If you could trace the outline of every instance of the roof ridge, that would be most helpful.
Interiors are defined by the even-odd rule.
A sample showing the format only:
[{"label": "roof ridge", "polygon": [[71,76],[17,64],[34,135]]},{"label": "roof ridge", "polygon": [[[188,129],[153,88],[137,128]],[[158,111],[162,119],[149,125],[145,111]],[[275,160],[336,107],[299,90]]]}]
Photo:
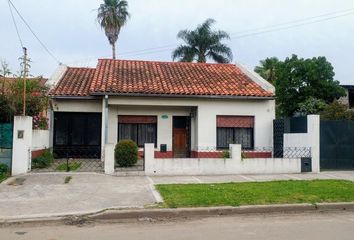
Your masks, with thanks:
[{"label": "roof ridge", "polygon": [[96,70],[96,67],[75,67],[67,66],[68,70],[69,68],[72,69],[79,69],[92,70]]},{"label": "roof ridge", "polygon": [[120,59],[116,59],[102,58],[98,58],[98,61],[115,61],[132,62],[139,62],[152,63],[156,63],[173,64],[178,64],[201,65],[205,65],[222,66],[236,66],[236,64],[232,63],[208,63],[190,62],[182,62],[166,61],[162,61],[142,60],[138,60]]}]

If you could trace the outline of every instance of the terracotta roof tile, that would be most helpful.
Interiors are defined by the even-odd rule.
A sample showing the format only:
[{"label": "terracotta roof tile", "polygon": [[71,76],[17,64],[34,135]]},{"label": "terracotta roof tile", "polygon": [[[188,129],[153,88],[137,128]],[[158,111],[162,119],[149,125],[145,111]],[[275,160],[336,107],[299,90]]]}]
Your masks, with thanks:
[{"label": "terracotta roof tile", "polygon": [[62,78],[51,92],[51,95],[60,96],[84,96],[105,94],[112,95],[116,94],[171,95],[178,95],[235,96],[272,97],[274,94],[265,90],[252,80],[235,65],[231,64],[211,64],[193,63],[163,62],[123,60],[99,59],[96,69],[86,68],[68,68],[66,72]]},{"label": "terracotta roof tile", "polygon": [[211,95],[234,96],[247,96],[268,97],[273,96],[273,93],[266,91],[253,81],[235,65],[231,64],[210,64],[192,63],[140,61],[124,60],[98,59],[99,61],[89,90],[93,94],[103,93],[108,94],[132,93],[137,94],[153,94],[176,95]]},{"label": "terracotta roof tile", "polygon": [[94,68],[75,68],[69,67],[66,71],[63,76],[53,89],[50,91],[50,95],[57,96],[90,96],[89,88],[93,78],[95,70]]}]

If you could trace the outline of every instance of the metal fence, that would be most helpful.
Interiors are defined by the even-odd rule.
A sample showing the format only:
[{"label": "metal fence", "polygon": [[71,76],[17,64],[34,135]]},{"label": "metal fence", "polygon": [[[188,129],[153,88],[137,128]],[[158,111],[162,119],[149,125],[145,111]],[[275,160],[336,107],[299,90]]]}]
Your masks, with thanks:
[{"label": "metal fence", "polygon": [[55,148],[54,150],[48,149],[43,152],[40,156],[32,159],[31,167],[33,172],[104,172],[104,163],[101,159],[100,155],[96,149],[88,148],[82,149],[84,148]]},{"label": "metal fence", "polygon": [[244,157],[253,158],[251,157],[258,158],[284,158],[288,159],[293,158],[311,158],[311,148],[309,147],[288,147],[280,149],[279,148],[267,147],[257,147],[251,150],[242,150]]}]

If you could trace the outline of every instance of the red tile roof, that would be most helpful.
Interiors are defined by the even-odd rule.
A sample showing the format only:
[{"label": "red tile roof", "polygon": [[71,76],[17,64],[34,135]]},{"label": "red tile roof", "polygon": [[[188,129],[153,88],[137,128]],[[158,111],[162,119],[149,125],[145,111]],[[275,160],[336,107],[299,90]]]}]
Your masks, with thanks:
[{"label": "red tile roof", "polygon": [[189,96],[193,95],[216,96],[238,96],[261,97],[271,97],[275,94],[265,90],[255,82],[235,65],[231,64],[213,64],[195,63],[163,62],[123,60],[99,59],[96,69],[82,68],[69,68],[57,85],[51,92],[52,95],[70,96],[109,95],[129,94],[140,95],[180,95]]},{"label": "red tile roof", "polygon": [[66,71],[63,76],[56,85],[50,92],[50,95],[59,96],[90,96],[89,88],[91,84],[95,72],[95,68],[78,68],[68,67]]}]

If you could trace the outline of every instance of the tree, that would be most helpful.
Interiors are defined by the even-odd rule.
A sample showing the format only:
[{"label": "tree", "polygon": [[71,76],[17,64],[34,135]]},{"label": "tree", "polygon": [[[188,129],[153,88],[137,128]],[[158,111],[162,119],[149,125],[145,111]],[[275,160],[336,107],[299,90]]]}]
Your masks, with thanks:
[{"label": "tree", "polygon": [[266,58],[265,60],[261,60],[260,62],[260,66],[256,66],[254,70],[257,73],[271,84],[275,84],[276,78],[276,69],[279,62],[278,58],[274,57],[270,57],[272,58]]},{"label": "tree", "polygon": [[311,114],[318,114],[325,109],[327,105],[323,100],[317,99],[313,97],[309,97],[308,99],[303,102],[299,104],[299,108],[297,112],[299,115],[304,116]]},{"label": "tree", "polygon": [[5,87],[5,85],[6,77],[11,74],[11,72],[8,66],[8,64],[5,60],[1,60],[0,63],[1,64],[0,69],[1,85],[0,91],[2,95],[4,95]]},{"label": "tree", "polygon": [[311,97],[323,101],[328,104],[340,97],[345,95],[344,89],[339,86],[339,82],[334,79],[334,73],[332,65],[327,61],[325,57],[315,57],[311,59],[298,58],[295,54],[290,58],[286,58],[284,62],[279,62],[276,69],[276,80],[275,84],[276,92],[276,99],[279,112],[281,116],[289,117],[294,115],[299,109],[299,105],[307,100]]},{"label": "tree", "polygon": [[128,2],[125,0],[104,0],[104,4],[103,2],[98,9],[97,19],[100,25],[104,30],[109,42],[112,47],[112,55],[113,59],[116,59],[116,44],[121,29],[126,23],[130,15],[128,11]]},{"label": "tree", "polygon": [[196,61],[200,63],[205,63],[209,57],[217,63],[227,63],[231,62],[233,57],[232,50],[226,45],[220,42],[225,39],[230,39],[229,34],[224,31],[213,31],[211,28],[216,21],[212,19],[208,19],[194,30],[183,30],[178,33],[177,38],[182,39],[185,43],[184,45],[180,45],[173,51],[172,56],[173,60],[177,59],[182,62],[191,62]]},{"label": "tree", "polygon": [[353,111],[348,109],[348,107],[344,104],[339,103],[341,102],[335,101],[330,104],[327,105],[321,113],[321,118],[327,120],[354,120],[354,113]]}]

